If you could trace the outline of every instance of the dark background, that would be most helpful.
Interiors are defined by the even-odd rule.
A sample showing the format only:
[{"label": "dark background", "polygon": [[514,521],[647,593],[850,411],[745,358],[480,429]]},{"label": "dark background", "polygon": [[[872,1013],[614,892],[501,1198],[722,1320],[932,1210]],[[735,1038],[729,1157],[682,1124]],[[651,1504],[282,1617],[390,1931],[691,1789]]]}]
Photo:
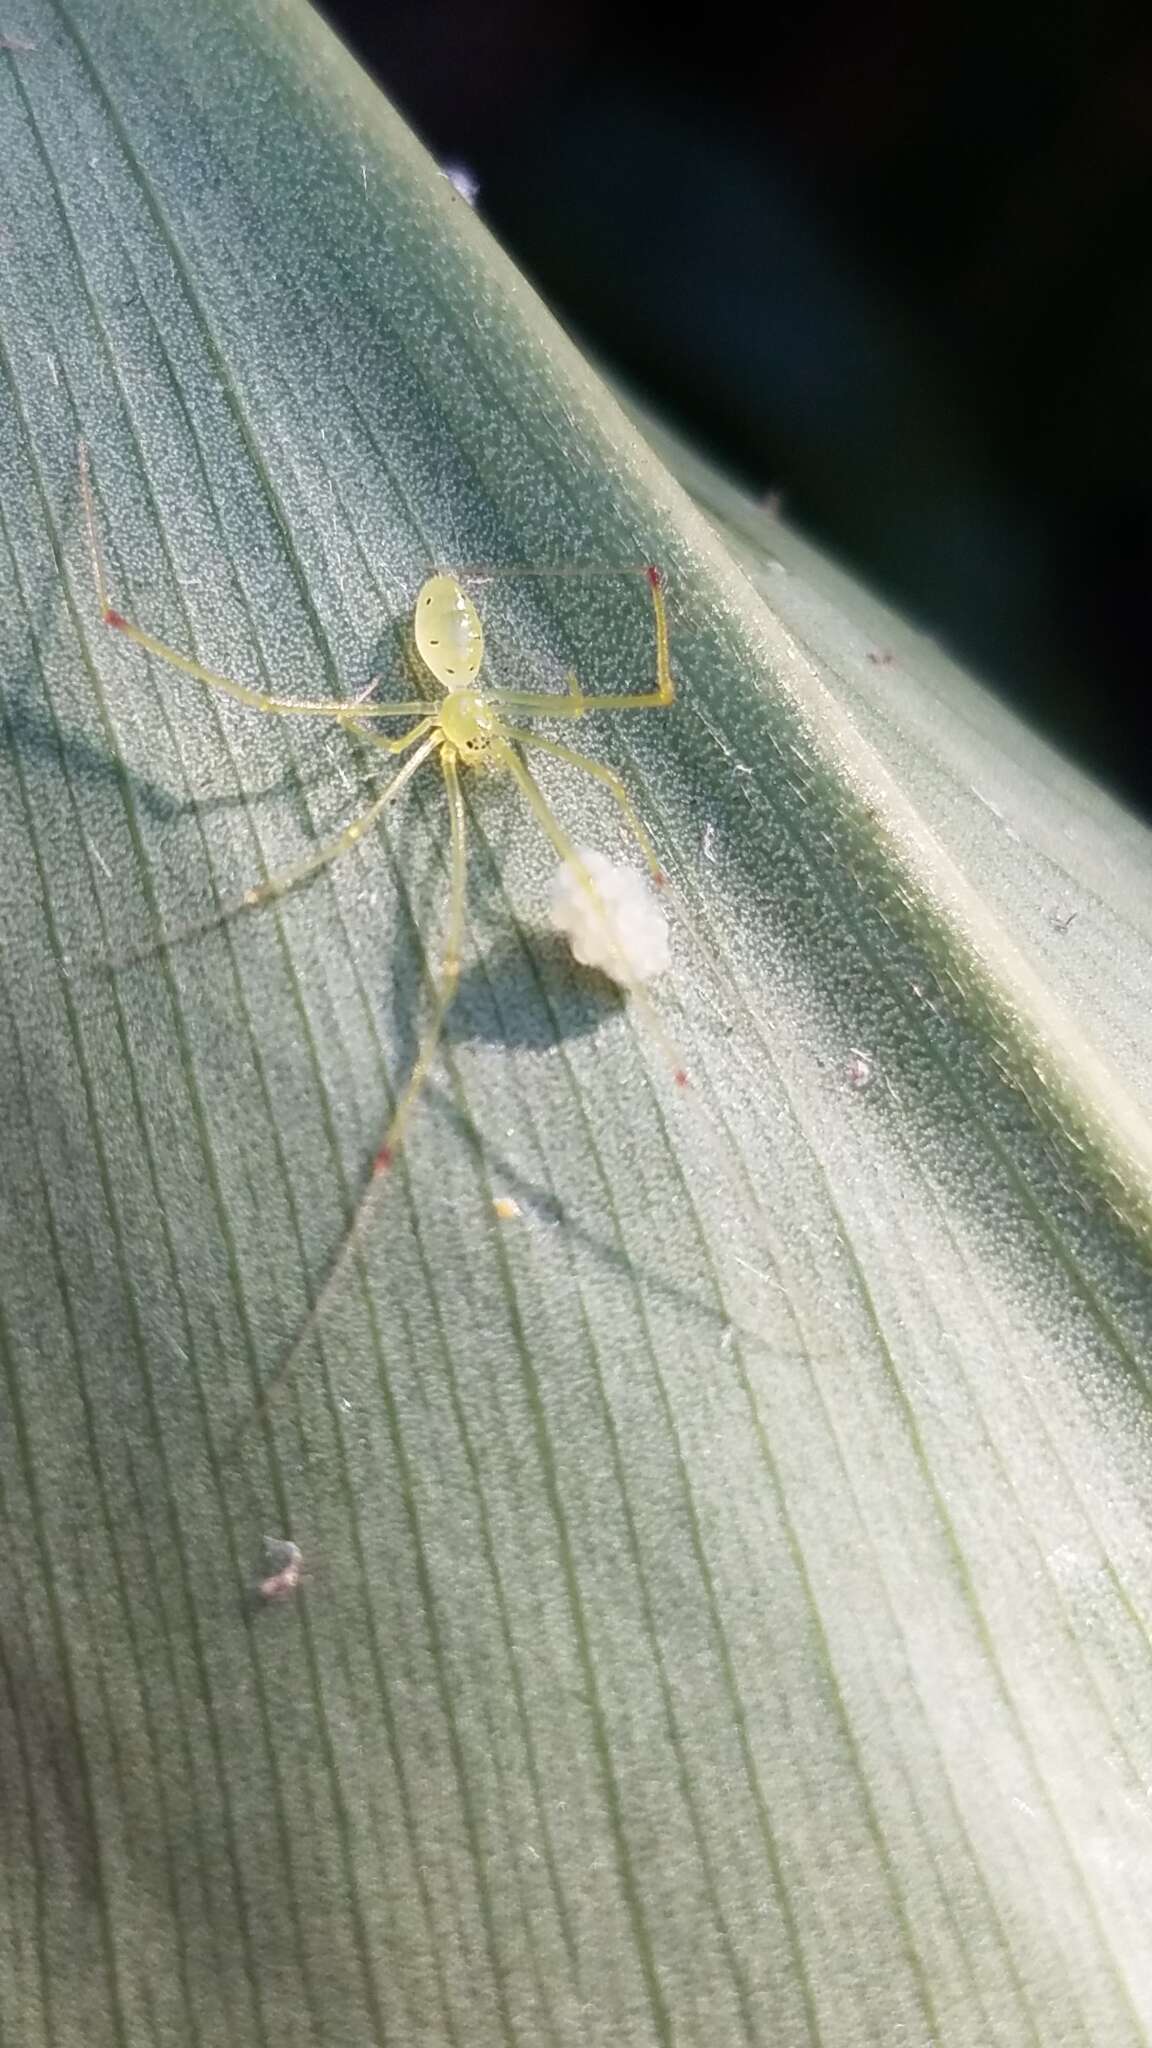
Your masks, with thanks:
[{"label": "dark background", "polygon": [[1004,9],[996,18],[904,0],[812,0],[795,19],[739,18],[730,4],[699,8],[683,24],[603,0],[397,0],[379,9],[327,0],[327,13],[442,163],[465,164],[478,182],[478,209],[572,330],[757,495],[779,492],[784,515],[933,632],[1093,770],[1152,816],[1148,702],[1152,646],[1152,22],[1070,0]]}]

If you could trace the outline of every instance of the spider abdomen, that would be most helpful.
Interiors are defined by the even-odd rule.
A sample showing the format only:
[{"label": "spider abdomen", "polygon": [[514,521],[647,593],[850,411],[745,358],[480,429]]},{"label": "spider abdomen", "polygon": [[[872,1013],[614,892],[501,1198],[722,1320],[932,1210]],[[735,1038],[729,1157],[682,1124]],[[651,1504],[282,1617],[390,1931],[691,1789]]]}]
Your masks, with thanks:
[{"label": "spider abdomen", "polygon": [[426,580],[417,595],[414,617],[414,636],[419,655],[437,681],[450,693],[466,690],[480,668],[484,649],[483,629],[475,605],[452,576],[437,575]]}]

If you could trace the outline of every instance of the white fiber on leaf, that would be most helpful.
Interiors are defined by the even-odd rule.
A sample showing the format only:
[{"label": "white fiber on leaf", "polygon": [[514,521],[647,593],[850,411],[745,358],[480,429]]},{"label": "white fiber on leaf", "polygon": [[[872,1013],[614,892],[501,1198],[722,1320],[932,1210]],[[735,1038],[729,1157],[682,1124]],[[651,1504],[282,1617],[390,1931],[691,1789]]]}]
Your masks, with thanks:
[{"label": "white fiber on leaf", "polygon": [[648,982],[667,969],[671,961],[666,917],[641,874],[615,863],[594,849],[578,848],[576,861],[565,862],[556,873],[551,890],[550,913],[552,926],[566,936],[577,961],[597,968],[624,986]]}]

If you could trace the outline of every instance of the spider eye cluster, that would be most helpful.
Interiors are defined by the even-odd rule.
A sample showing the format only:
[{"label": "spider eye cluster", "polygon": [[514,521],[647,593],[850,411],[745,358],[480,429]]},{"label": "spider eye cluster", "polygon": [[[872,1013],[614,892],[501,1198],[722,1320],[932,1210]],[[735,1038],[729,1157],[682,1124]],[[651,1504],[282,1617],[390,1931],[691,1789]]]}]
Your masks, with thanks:
[{"label": "spider eye cluster", "polygon": [[471,763],[487,755],[499,724],[492,710],[474,690],[460,690],[448,694],[439,707],[437,719],[444,741],[459,755]]}]

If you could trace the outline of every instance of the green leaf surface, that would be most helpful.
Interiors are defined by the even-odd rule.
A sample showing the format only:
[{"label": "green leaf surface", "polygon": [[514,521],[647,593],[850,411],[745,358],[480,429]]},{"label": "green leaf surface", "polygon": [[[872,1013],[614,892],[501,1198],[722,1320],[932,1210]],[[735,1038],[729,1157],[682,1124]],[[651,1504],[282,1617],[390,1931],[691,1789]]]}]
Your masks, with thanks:
[{"label": "green leaf surface", "polygon": [[[654,453],[362,75],[298,0],[206,0],[186,11],[132,0],[14,0],[0,57],[0,842],[0,1537],[0,2043],[581,2048],[1127,2047],[1148,2039],[1152,1744],[1149,1638],[1149,837],[946,662],[659,433]],[[681,695],[672,712],[589,719],[580,739],[626,777],[670,872],[675,964],[646,1019],[581,979],[543,929],[552,853],[503,782],[472,782],[469,954],[444,1058],[314,1334],[266,1411],[253,1421],[355,1214],[416,1039],[443,911],[448,824],[432,769],[374,837],[291,900],[164,952],[146,950],[337,832],[373,790],[373,757],[342,732],[250,714],[101,627],[78,485],[86,440],[114,603],[204,663],[283,694],[341,696],[376,669],[401,677],[404,619],[429,564],[662,563]],[[484,587],[492,673],[511,687],[633,688],[652,674],[651,612],[633,579],[530,578]],[[576,839],[619,850],[619,820],[598,786],[561,768],[543,779]],[[307,1577],[283,1604],[252,1600],[266,1536],[299,1544]],[[678,1091],[664,1039],[682,1049],[693,1085]]]}]

